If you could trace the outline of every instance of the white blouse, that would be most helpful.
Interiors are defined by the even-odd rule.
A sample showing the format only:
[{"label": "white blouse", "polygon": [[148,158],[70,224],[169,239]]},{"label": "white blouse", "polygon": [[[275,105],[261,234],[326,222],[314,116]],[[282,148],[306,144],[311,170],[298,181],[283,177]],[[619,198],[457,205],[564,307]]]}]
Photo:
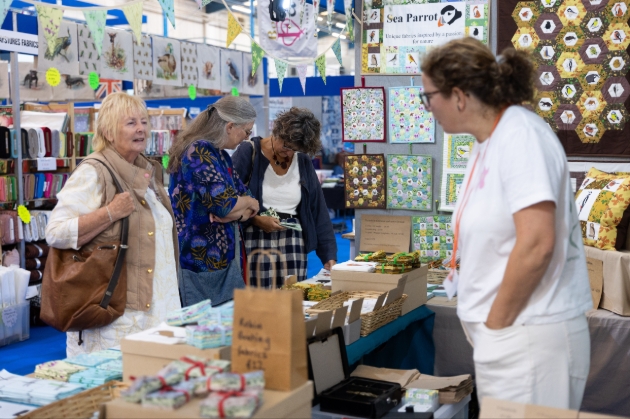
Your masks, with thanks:
[{"label": "white blouse", "polygon": [[298,153],[295,153],[291,164],[286,174],[281,176],[276,174],[272,166],[275,163],[271,161],[265,172],[262,187],[262,193],[263,207],[267,209],[272,208],[279,212],[293,215],[297,214],[297,207],[301,201],[301,196],[300,177],[298,159]]},{"label": "white blouse", "polygon": [[[179,296],[172,232],[173,221],[167,209],[158,200],[154,191],[148,187],[145,198],[151,209],[155,222],[156,247],[152,302],[150,310],[145,312],[126,309],[121,317],[108,326],[83,331],[83,344],[78,346],[78,332],[67,332],[67,357],[118,346],[123,337],[158,325],[166,319],[169,312],[181,308]],[[97,172],[91,165],[84,164],[77,168],[57,196],[58,202],[53,211],[46,229],[46,239],[49,245],[58,248],[77,248],[78,234],[78,218],[97,210],[101,206],[102,185]]]}]

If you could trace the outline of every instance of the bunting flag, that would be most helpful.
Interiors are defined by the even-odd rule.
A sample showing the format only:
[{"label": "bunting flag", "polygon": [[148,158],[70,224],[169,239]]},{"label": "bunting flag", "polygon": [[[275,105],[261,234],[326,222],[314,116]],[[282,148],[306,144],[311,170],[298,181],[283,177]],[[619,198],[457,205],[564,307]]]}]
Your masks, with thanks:
[{"label": "bunting flag", "polygon": [[275,60],[275,66],[278,78],[278,80],[280,92],[282,91],[282,87],[288,64],[286,62],[279,60]]},{"label": "bunting flag", "polygon": [[325,54],[321,54],[316,60],[315,63],[325,84],[326,84],[326,61]]},{"label": "bunting flag", "polygon": [[300,82],[302,86],[304,94],[306,93],[306,81],[307,67],[306,65],[302,65],[297,67],[297,70]]},{"label": "bunting flag", "polygon": [[212,2],[214,0],[201,0],[201,7],[204,7]]},{"label": "bunting flag", "polygon": [[102,48],[104,33],[106,22],[107,10],[96,10],[94,11],[84,11],[84,14],[88,28],[93,36],[95,46],[99,55],[103,54],[102,53]]},{"label": "bunting flag", "polygon": [[338,38],[333,44],[331,48],[335,54],[335,55],[341,66],[343,66],[342,60],[341,53],[340,39]]},{"label": "bunting flag", "polygon": [[346,23],[347,38],[352,42],[354,42],[354,38],[353,17],[353,0],[344,0],[344,7],[345,11]]},{"label": "bunting flag", "polygon": [[199,9],[201,9],[202,5],[202,0],[195,0],[198,5]]},{"label": "bunting flag", "polygon": [[252,71],[251,75],[253,76],[256,72],[256,71],[260,64],[264,55],[264,50],[253,40],[251,41],[252,63]]},{"label": "bunting flag", "polygon": [[164,12],[174,28],[175,28],[174,2],[174,0],[158,0],[159,4],[161,5]]},{"label": "bunting flag", "polygon": [[242,27],[240,25],[234,17],[233,14],[228,11],[228,27],[227,36],[226,47],[229,47],[234,40],[240,33],[242,31]]},{"label": "bunting flag", "polygon": [[143,2],[137,2],[123,7],[122,9],[135,36],[136,44],[140,46],[142,21],[143,6]]},{"label": "bunting flag", "polygon": [[0,26],[1,26],[5,19],[9,10],[10,5],[11,7],[12,0],[0,0]]},{"label": "bunting flag", "polygon": [[44,36],[47,42],[49,51],[54,51],[55,47],[55,44],[63,15],[63,9],[37,4],[36,8],[38,15],[38,19],[44,32]]}]

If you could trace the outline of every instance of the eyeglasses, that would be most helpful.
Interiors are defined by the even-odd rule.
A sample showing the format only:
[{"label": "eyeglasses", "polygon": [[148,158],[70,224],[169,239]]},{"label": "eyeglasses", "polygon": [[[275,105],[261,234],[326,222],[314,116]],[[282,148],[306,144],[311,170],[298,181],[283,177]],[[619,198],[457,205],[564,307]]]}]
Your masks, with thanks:
[{"label": "eyeglasses", "polygon": [[291,147],[287,146],[286,142],[283,141],[282,144],[282,148],[286,150],[289,150],[295,152],[300,151]]},{"label": "eyeglasses", "polygon": [[422,103],[425,107],[430,107],[430,100],[432,96],[440,92],[439,90],[435,90],[437,91],[419,93],[419,97]]},{"label": "eyeglasses", "polygon": [[246,134],[248,139],[252,134],[252,130],[245,130],[244,128],[240,127],[238,128],[241,128]]}]

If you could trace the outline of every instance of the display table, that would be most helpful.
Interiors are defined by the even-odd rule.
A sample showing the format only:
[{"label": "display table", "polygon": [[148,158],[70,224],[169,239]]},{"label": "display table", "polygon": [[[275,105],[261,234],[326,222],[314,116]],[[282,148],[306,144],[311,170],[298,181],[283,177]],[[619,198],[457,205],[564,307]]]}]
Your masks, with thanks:
[{"label": "display table", "polygon": [[347,239],[350,241],[349,254],[349,260],[354,260],[356,256],[355,239],[355,231],[341,235],[343,239]]},{"label": "display table", "polygon": [[[623,317],[605,310],[590,310],[587,315],[591,339],[591,365],[581,409],[590,412],[627,416],[630,411],[630,317]],[[435,312],[435,320],[433,334],[435,345],[435,376],[448,376],[464,374],[474,374],[473,351],[471,346],[468,342],[456,313],[456,298],[449,303],[445,297],[435,297],[426,304]]]},{"label": "display table", "polygon": [[435,349],[433,341],[433,328],[435,313],[423,305],[366,336],[346,347],[348,362],[352,369],[360,360],[362,364],[383,368],[404,369],[416,369],[425,374],[433,374],[434,367]]}]

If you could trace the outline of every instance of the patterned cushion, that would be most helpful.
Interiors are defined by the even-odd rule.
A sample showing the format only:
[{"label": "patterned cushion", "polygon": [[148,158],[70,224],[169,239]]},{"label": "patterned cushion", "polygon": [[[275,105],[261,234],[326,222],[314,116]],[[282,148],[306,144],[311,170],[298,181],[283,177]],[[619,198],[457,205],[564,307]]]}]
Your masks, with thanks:
[{"label": "patterned cushion", "polygon": [[[626,236],[623,231],[618,231],[623,219],[627,233],[627,217],[623,217],[630,204],[630,176],[626,173],[610,174],[591,168],[576,194],[576,204],[581,225],[584,244],[606,250],[620,249],[625,246]],[[622,225],[620,230],[624,229]]]}]

